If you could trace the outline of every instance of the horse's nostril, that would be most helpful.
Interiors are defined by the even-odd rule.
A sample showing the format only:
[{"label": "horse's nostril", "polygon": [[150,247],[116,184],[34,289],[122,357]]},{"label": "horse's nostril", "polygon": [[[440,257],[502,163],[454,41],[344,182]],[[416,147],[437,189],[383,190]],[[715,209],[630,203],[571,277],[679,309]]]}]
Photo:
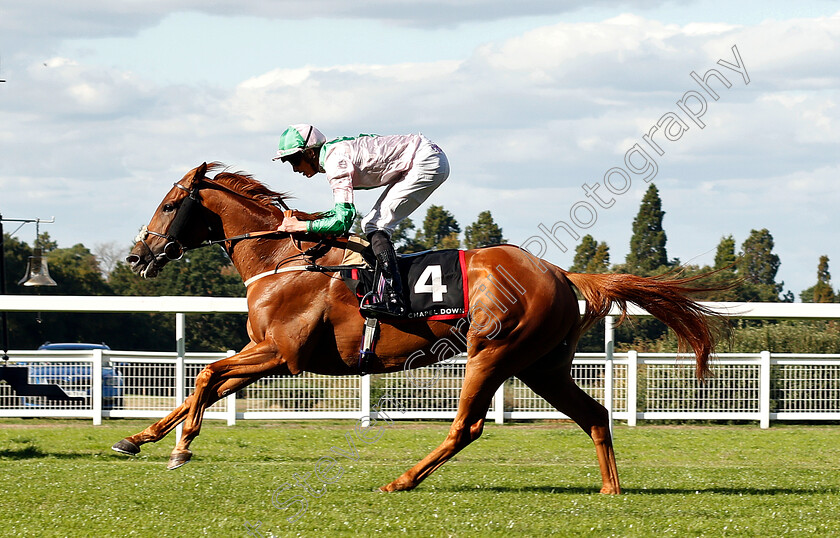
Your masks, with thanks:
[{"label": "horse's nostril", "polygon": [[126,257],[126,262],[130,265],[134,265],[140,262],[140,257],[137,255],[130,255]]}]

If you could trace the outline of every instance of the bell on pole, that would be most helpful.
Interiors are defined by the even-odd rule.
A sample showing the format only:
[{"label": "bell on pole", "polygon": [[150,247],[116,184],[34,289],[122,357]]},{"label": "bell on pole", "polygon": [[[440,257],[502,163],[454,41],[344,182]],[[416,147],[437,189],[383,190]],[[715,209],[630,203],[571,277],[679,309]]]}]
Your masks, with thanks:
[{"label": "bell on pole", "polygon": [[18,284],[28,287],[33,286],[57,286],[57,284],[51,277],[49,273],[46,257],[42,256],[42,248],[34,248],[33,255],[28,258],[27,272]]},{"label": "bell on pole", "polygon": [[[62,387],[52,384],[30,384],[29,366],[8,366],[8,331],[6,314],[4,310],[0,315],[0,327],[2,327],[2,364],[0,364],[0,381],[5,381],[18,396],[42,396],[50,400],[58,400],[84,404],[85,398],[68,395]],[[40,285],[57,286],[56,282],[50,277],[45,259],[40,248],[36,248],[28,261],[27,274],[19,283],[25,286],[36,286]],[[22,222],[36,222],[36,227],[41,219],[4,219],[0,213],[0,295],[6,295],[3,221]]]}]

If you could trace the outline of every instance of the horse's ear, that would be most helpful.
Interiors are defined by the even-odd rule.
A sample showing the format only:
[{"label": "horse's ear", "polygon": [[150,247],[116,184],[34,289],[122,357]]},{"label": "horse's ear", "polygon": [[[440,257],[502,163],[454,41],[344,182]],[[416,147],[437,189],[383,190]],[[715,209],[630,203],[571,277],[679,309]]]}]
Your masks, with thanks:
[{"label": "horse's ear", "polygon": [[207,164],[208,163],[204,162],[196,169],[195,177],[196,181],[199,181],[205,178],[205,176],[207,169]]},{"label": "horse's ear", "polygon": [[192,188],[198,184],[205,179],[205,175],[207,171],[208,166],[206,161],[199,166],[194,169],[183,178],[186,180],[186,184],[187,188]]}]

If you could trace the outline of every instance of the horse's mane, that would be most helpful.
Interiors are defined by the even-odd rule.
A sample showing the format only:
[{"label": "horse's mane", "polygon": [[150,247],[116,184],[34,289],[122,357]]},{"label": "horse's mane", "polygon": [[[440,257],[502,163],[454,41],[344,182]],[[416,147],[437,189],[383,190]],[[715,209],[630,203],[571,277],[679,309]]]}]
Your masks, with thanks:
[{"label": "horse's mane", "polygon": [[234,172],[228,171],[225,164],[218,162],[214,162],[207,165],[207,172],[211,172],[222,169],[212,179],[207,181],[217,183],[225,188],[255,201],[267,207],[272,206],[276,207],[277,202],[291,197],[290,193],[282,192],[275,192],[263,183],[256,179],[251,175],[240,171]]}]

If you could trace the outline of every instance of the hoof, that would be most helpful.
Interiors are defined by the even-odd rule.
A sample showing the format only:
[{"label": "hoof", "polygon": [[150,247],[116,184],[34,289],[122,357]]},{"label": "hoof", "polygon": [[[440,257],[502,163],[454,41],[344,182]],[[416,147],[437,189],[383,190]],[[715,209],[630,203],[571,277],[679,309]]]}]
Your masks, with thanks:
[{"label": "hoof", "polygon": [[140,452],[140,448],[136,445],[126,439],[124,439],[112,445],[111,449],[122,454],[135,455]]},{"label": "hoof", "polygon": [[408,491],[414,488],[416,486],[412,486],[404,484],[400,484],[396,482],[391,483],[386,485],[378,488],[378,491],[387,493],[391,492],[400,491]]},{"label": "hoof", "polygon": [[169,461],[167,465],[167,470],[173,470],[178,468],[189,462],[191,458],[192,454],[189,450],[185,452],[172,453],[170,457]]}]

